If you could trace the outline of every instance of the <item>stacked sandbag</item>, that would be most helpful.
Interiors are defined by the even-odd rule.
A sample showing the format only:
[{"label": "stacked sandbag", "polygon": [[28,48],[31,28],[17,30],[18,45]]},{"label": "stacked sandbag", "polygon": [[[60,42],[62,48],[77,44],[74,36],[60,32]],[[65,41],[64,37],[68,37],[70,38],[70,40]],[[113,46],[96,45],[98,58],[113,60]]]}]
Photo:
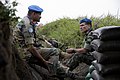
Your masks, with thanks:
[{"label": "stacked sandbag", "polygon": [[96,60],[92,62],[92,71],[90,67],[91,72],[90,70],[89,73],[91,77],[91,78],[88,79],[91,80],[89,79],[98,80],[120,80],[120,61],[119,63],[120,59],[120,26],[106,26],[108,27],[103,27],[98,29],[94,31],[93,32],[94,35],[98,37],[95,40],[94,38],[92,42],[91,43],[91,47],[95,50],[92,53],[92,54]]}]

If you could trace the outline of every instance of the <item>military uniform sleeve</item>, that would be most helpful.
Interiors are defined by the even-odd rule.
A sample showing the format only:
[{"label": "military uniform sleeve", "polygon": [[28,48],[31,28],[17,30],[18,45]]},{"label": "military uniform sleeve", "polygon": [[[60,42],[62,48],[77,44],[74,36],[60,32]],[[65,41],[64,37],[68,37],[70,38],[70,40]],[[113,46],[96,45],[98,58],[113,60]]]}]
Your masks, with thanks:
[{"label": "military uniform sleeve", "polygon": [[92,50],[92,48],[90,44],[94,38],[92,35],[94,33],[90,32],[86,38],[85,41],[84,48],[85,48],[90,51]]},{"label": "military uniform sleeve", "polygon": [[25,44],[27,44],[25,45],[34,44],[34,39],[35,41],[34,36],[33,29],[31,24],[30,23],[29,19],[26,17],[22,20],[24,20],[25,27],[23,32],[25,40]]},{"label": "military uniform sleeve", "polygon": [[34,42],[34,36],[33,32],[32,25],[30,25],[30,22],[28,18],[26,17],[25,17],[20,21],[22,22],[19,22],[17,26],[21,31],[24,37],[25,43],[27,45],[35,43]]}]

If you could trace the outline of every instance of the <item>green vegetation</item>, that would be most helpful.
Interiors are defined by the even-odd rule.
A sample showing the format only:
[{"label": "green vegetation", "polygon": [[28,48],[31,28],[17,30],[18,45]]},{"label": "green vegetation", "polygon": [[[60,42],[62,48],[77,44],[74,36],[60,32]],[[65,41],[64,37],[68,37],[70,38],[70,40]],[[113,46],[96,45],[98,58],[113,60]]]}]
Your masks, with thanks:
[{"label": "green vegetation", "polygon": [[[65,18],[57,20],[53,22],[47,24],[42,27],[43,28],[39,30],[39,35],[45,35],[45,36],[50,38],[54,38],[59,41],[63,43],[69,47],[81,47],[82,41],[83,41],[83,37],[79,29],[79,20],[85,17],[80,17],[76,19]],[[93,23],[93,29],[96,29],[100,27],[109,26],[120,26],[120,19],[118,18],[115,17],[117,16],[113,16],[109,14],[106,16],[101,18],[99,17],[93,17],[89,18],[92,19]]]},{"label": "green vegetation", "polygon": [[[76,19],[72,19],[67,17],[68,18],[63,18],[47,24],[39,30],[39,36],[44,35],[49,38],[54,38],[58,41],[62,43],[64,43],[64,45],[67,45],[69,47],[81,47],[82,41],[83,41],[83,37],[79,29],[79,20],[85,17],[88,17],[86,16],[82,17],[80,17]],[[91,16],[90,19],[92,19],[93,23],[93,29],[96,29],[100,27],[107,26],[120,26],[120,20],[119,15],[115,16],[108,14],[109,15],[102,17],[104,16],[99,17],[95,17]],[[5,9],[1,7],[0,8],[1,8],[0,13],[1,17],[0,15],[0,18],[3,22],[4,20],[1,19],[4,17],[6,17],[6,19],[10,22],[10,26],[13,28],[17,24],[19,17],[16,16],[15,12],[17,11],[15,7],[19,4],[15,1],[12,1],[14,2],[8,4],[8,3],[3,4],[5,5],[7,9],[5,12]],[[9,18],[7,18],[6,15],[9,14]]]},{"label": "green vegetation", "polygon": [[[16,16],[15,12],[17,11],[15,7],[19,4],[15,1],[14,1],[11,3],[10,3],[6,1],[5,2],[4,4],[3,2],[4,6],[2,6],[2,2],[0,2],[0,18],[1,22],[4,21],[2,22],[7,21],[8,21],[11,27],[15,26],[19,18],[19,17]],[[9,15],[8,17],[6,16]]]}]

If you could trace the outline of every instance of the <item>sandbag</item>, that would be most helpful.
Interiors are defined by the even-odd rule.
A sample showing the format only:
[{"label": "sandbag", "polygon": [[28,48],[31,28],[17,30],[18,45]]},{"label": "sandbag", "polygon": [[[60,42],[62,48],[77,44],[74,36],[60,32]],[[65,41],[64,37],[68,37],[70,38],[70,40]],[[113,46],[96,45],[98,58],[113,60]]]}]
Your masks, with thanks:
[{"label": "sandbag", "polygon": [[99,73],[100,74],[103,76],[114,74],[115,75],[116,73],[116,75],[120,73],[120,64],[116,64],[104,65],[101,64],[96,62],[97,61],[93,61],[92,64]]},{"label": "sandbag", "polygon": [[98,63],[103,64],[120,64],[120,61],[119,63],[120,59],[120,52],[114,51],[110,52],[106,52],[100,53],[96,51],[95,51],[91,53],[95,59],[96,59]]},{"label": "sandbag", "polygon": [[113,73],[112,75],[108,75],[103,77],[104,76],[101,76],[105,79],[103,80],[120,80],[120,74],[114,75]]},{"label": "sandbag", "polygon": [[93,79],[94,80],[103,80],[105,79],[101,76],[99,74],[97,70],[93,70],[95,71],[92,71],[91,76]]},{"label": "sandbag", "polygon": [[98,60],[96,60],[92,62],[92,66],[93,65],[95,70],[97,70],[100,74],[102,70],[103,72],[103,66],[96,61]]},{"label": "sandbag", "polygon": [[91,46],[95,51],[100,52],[113,51],[120,51],[120,41],[100,41],[100,39],[96,39],[92,41],[90,45],[91,45]]},{"label": "sandbag", "polygon": [[91,74],[91,76],[93,79],[94,80],[120,80],[120,75],[119,74],[115,75],[114,74],[105,76],[100,75],[99,72],[98,73],[95,69]]},{"label": "sandbag", "polygon": [[89,73],[90,73],[94,70],[95,70],[94,66],[92,64],[89,68]]},{"label": "sandbag", "polygon": [[120,26],[105,26],[107,27],[102,27],[95,30],[94,33],[97,34],[98,38],[103,41],[112,40],[120,40]]},{"label": "sandbag", "polygon": [[85,78],[85,80],[90,80],[91,79],[91,75],[92,74],[88,73]]}]

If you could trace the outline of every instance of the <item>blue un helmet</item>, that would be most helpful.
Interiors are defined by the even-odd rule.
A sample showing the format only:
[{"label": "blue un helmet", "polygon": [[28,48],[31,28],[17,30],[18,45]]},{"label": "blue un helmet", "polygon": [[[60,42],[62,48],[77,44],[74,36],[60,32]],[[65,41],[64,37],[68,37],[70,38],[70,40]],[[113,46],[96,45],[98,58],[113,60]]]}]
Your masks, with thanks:
[{"label": "blue un helmet", "polygon": [[85,19],[80,20],[80,24],[85,22],[87,24],[91,24],[92,22],[93,21],[87,18],[83,18]]},{"label": "blue un helmet", "polygon": [[43,12],[43,9],[36,5],[32,5],[27,8],[31,11],[34,11],[39,13]]}]

